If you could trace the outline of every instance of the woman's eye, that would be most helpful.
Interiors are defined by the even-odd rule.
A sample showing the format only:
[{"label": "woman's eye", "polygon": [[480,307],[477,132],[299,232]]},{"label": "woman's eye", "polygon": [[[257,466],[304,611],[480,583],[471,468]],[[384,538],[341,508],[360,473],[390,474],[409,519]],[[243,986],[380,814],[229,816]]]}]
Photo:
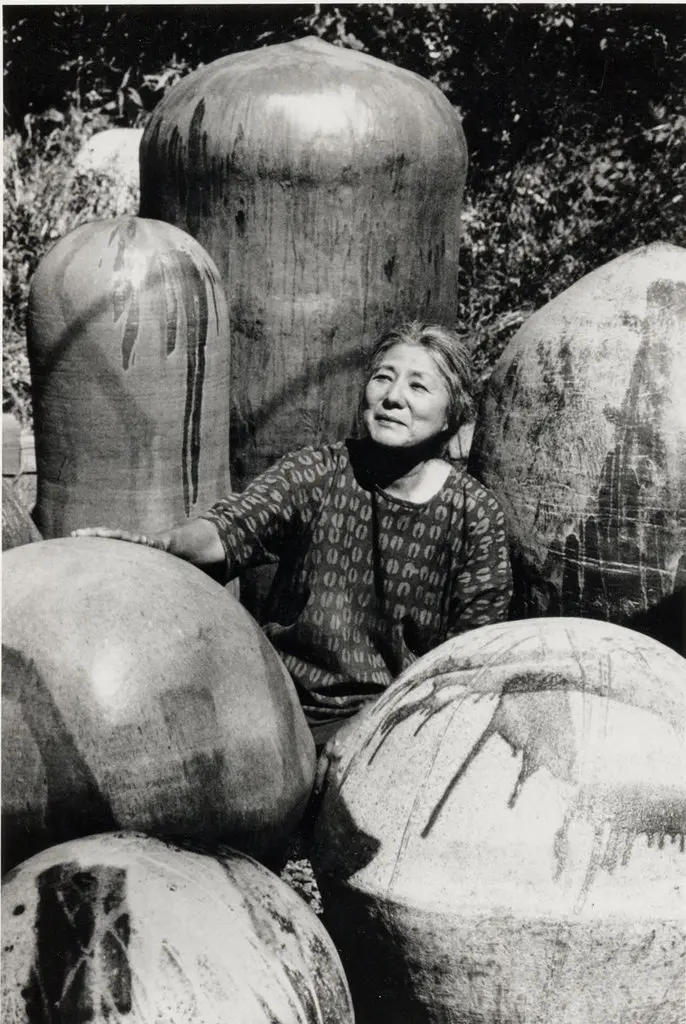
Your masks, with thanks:
[{"label": "woman's eye", "polygon": [[427,387],[419,382],[413,382],[411,386],[413,389],[426,392],[427,391],[428,391]]},{"label": "woman's eye", "polygon": [[384,372],[378,372],[372,376],[372,380],[377,381],[387,381],[391,379],[389,374]]}]

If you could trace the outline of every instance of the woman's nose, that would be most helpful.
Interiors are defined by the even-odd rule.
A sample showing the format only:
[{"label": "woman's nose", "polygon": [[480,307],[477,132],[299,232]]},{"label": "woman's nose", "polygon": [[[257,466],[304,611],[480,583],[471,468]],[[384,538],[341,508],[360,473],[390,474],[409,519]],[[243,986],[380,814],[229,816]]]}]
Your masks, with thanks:
[{"label": "woman's nose", "polygon": [[384,404],[393,405],[395,406],[404,404],[405,398],[404,389],[400,381],[394,381],[389,386],[384,396]]}]

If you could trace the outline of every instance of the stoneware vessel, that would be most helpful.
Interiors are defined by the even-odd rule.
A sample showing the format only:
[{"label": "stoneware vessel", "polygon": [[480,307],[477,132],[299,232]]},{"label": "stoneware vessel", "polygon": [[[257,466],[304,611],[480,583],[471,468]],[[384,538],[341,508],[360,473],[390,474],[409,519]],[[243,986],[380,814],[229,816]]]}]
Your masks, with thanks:
[{"label": "stoneware vessel", "polygon": [[587,619],[531,619],[488,626],[449,641],[417,661],[339,737],[316,823],[312,860],[322,896],[325,922],[338,947],[351,986],[358,1024],[386,1021],[407,1024],[501,1024],[624,1024],[628,1021],[681,1024],[685,991],[683,918],[684,840],[686,829],[685,699],[686,660],[655,640],[621,627]]},{"label": "stoneware vessel", "polygon": [[155,834],[226,842],[266,858],[282,848],[302,814],[314,778],[314,745],[291,680],[280,659],[250,615],[221,586],[198,569],[159,550],[114,540],[63,538],[18,547],[3,555],[2,682],[3,855],[5,868],[43,848],[73,837],[122,828],[139,829]]},{"label": "stoneware vessel", "polygon": [[311,1021],[323,1024],[353,1024],[350,996],[337,953],[319,920],[303,901],[278,878],[250,858],[226,848],[215,858],[129,832],[75,840],[44,851],[16,868],[3,882],[2,907],[3,939],[2,1016],[5,1024],[34,1024],[37,1020],[68,1024],[78,1021],[125,1021],[129,1024],[300,1024]]},{"label": "stoneware vessel", "polygon": [[64,536],[77,527],[99,525],[154,532],[205,509],[230,489],[229,458],[229,332],[226,302],[216,267],[199,244],[175,226],[131,216],[81,225],[54,246],[42,260],[31,282],[28,313],[28,350],[32,380],[37,479],[36,522],[45,538]]},{"label": "stoneware vessel", "polygon": [[361,382],[361,368],[369,343],[381,329],[408,317],[453,324],[456,318],[460,212],[467,165],[467,148],[459,117],[439,88],[417,75],[360,52],[331,45],[317,38],[303,39],[226,56],[194,71],[167,91],[149,119],[141,143],[141,216],[163,219],[186,230],[207,249],[221,273],[229,302],[232,338],[232,478],[237,490],[286,452],[306,444],[341,439],[351,428]]},{"label": "stoneware vessel", "polygon": [[532,316],[508,345],[488,382],[479,411],[468,469],[497,494],[503,504],[512,548],[515,588],[512,617],[559,615],[599,618],[645,631],[686,655],[686,292],[686,250],[672,244],[654,243],[619,257],[580,280]]}]

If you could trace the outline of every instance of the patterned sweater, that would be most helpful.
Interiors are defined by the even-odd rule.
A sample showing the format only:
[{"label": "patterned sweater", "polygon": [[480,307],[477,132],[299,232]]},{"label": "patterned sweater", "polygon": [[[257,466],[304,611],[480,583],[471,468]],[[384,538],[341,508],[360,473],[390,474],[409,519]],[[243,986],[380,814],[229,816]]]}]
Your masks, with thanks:
[{"label": "patterned sweater", "polygon": [[452,468],[439,493],[420,505],[395,498],[366,480],[355,454],[361,442],[350,441],[303,449],[286,456],[250,484],[243,493],[220,499],[204,517],[216,524],[225,550],[228,579],[248,568],[278,559],[278,567],[268,600],[266,632],[292,676],[307,718],[312,725],[348,717],[381,691],[415,659],[454,635],[506,618],[511,591],[511,574],[502,512],[495,497],[470,476]]}]

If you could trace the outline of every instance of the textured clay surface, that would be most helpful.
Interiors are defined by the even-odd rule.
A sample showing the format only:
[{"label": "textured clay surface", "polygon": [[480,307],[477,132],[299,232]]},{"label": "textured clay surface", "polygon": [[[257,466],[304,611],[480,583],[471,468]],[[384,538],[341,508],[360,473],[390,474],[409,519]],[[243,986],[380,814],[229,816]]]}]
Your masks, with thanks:
[{"label": "textured clay surface", "polygon": [[286,841],[304,808],[314,776],[314,746],[292,683],[278,656],[252,618],[220,585],[191,565],[157,550],[113,540],[72,538],[46,541],[14,549],[3,556],[3,705],[2,712],[3,846],[6,867],[46,846],[77,836],[120,828],[139,828],[152,833],[226,841],[261,856]]},{"label": "textured clay surface", "polygon": [[657,242],[620,257],[581,279],[524,323],[503,354],[489,380],[479,412],[468,469],[494,491],[503,503],[512,547],[515,588],[512,616],[561,615],[599,618],[640,629],[686,654],[686,402],[686,249]]},{"label": "textured clay surface", "polygon": [[316,916],[284,883],[251,859],[226,848],[213,857],[130,833],[91,837],[54,847],[20,866],[3,882],[3,930],[2,1014],[5,1024],[26,1024],[44,1021],[60,1024],[106,1020],[134,1024],[303,1024],[353,1024],[349,992],[335,948]]},{"label": "textured clay surface", "polygon": [[359,719],[342,740],[328,776],[311,858],[322,896],[325,922],[338,945],[353,993],[358,1021],[471,1022],[521,1021],[525,1024],[622,1024],[627,1021],[680,1022],[684,1001],[683,879],[686,796],[684,753],[686,659],[650,638],[618,626],[590,620],[563,618],[528,620],[484,627],[447,642],[415,663]]}]

